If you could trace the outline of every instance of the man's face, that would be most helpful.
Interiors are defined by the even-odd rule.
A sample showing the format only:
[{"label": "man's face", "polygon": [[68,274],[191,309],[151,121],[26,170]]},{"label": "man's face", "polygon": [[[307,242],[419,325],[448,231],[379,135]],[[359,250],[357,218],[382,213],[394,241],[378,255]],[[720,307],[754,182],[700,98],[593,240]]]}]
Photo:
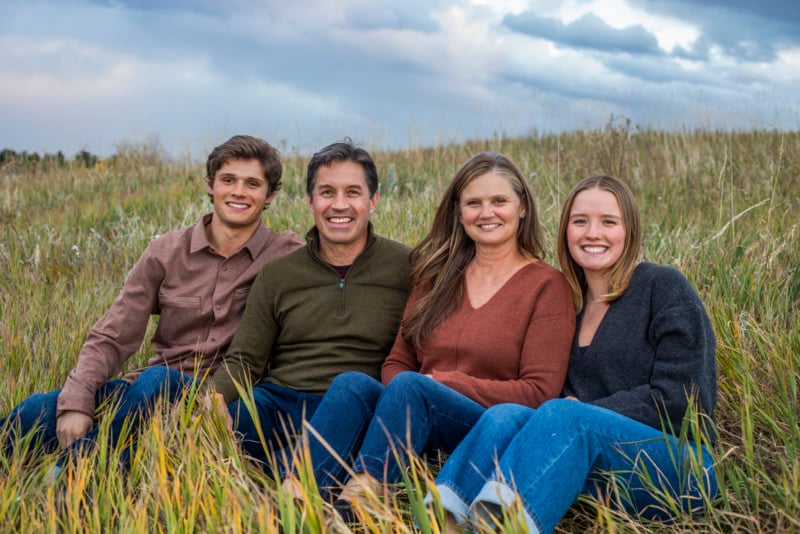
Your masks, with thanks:
[{"label": "man's face", "polygon": [[318,168],[313,189],[308,201],[320,236],[320,249],[326,260],[330,262],[334,258],[350,258],[351,262],[366,246],[368,221],[379,200],[379,194],[377,190],[371,199],[364,169],[360,164],[352,161],[340,161]]},{"label": "man's face", "polygon": [[230,228],[243,228],[255,226],[258,222],[266,203],[271,201],[276,192],[269,192],[268,183],[260,163],[257,159],[232,159],[223,164],[216,173],[213,182],[206,184],[208,193],[212,196],[215,215],[222,224]]}]

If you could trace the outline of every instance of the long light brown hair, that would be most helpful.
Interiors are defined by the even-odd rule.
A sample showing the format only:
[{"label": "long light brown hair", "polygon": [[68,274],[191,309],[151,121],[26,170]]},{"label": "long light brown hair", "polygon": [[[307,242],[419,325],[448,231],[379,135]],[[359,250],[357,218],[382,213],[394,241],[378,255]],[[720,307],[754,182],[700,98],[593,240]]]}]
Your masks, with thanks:
[{"label": "long light brown hair", "polygon": [[558,258],[561,269],[571,287],[574,305],[577,312],[583,308],[583,297],[586,290],[586,279],[584,271],[570,255],[567,239],[567,231],[570,215],[576,196],[583,191],[596,188],[609,192],[614,195],[620,208],[622,222],[625,232],[625,242],[621,256],[612,267],[610,272],[607,293],[597,299],[603,302],[612,302],[621,296],[627,288],[640,257],[642,243],[639,212],[630,188],[621,179],[608,175],[595,175],[582,179],[570,192],[565,202],[561,215],[558,233]]},{"label": "long light brown hair", "polygon": [[464,293],[464,274],[466,267],[475,254],[475,243],[466,233],[459,219],[460,214],[459,203],[462,192],[474,179],[491,172],[503,176],[509,183],[519,198],[522,211],[525,215],[521,218],[517,234],[517,243],[520,251],[539,259],[545,258],[537,209],[529,187],[521,171],[507,156],[493,152],[482,152],[473,156],[458,169],[449,185],[437,210],[431,230],[411,252],[411,280],[412,290],[420,295],[404,320],[402,325],[405,340],[417,350],[427,342],[433,329],[451,314],[462,300]]}]

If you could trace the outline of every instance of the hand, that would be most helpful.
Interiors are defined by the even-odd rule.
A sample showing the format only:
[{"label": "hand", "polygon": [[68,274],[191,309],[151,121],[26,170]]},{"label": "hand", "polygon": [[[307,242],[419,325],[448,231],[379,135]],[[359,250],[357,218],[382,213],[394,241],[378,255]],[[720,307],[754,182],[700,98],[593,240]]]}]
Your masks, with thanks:
[{"label": "hand", "polygon": [[227,429],[233,433],[233,420],[231,415],[229,411],[223,395],[219,393],[215,393],[212,400],[214,406],[214,410],[223,417],[226,424]]},{"label": "hand", "polygon": [[81,412],[75,411],[66,411],[56,418],[56,432],[59,443],[62,449],[66,448],[88,432],[93,427],[93,418]]},{"label": "hand", "polygon": [[227,408],[227,404],[222,394],[218,393],[213,393],[203,397],[201,401],[201,408],[203,412],[216,415],[223,418],[227,429],[233,434],[233,420]]}]

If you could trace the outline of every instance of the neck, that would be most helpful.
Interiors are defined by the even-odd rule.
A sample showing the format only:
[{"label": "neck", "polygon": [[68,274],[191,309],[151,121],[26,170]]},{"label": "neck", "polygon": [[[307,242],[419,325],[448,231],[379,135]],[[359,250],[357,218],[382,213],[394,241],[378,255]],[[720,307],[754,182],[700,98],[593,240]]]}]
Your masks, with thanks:
[{"label": "neck", "polygon": [[534,258],[519,249],[516,242],[508,246],[498,247],[476,247],[476,252],[474,257],[471,261],[472,266],[475,271],[500,274],[505,271],[511,269],[515,270],[524,265],[533,262]]},{"label": "neck", "polygon": [[586,298],[587,302],[591,302],[608,293],[608,277],[604,275],[595,273],[585,273],[587,286]]},{"label": "neck", "polygon": [[352,265],[356,259],[366,247],[366,234],[364,238],[355,243],[347,245],[341,245],[320,241],[319,246],[320,255],[324,261],[334,266],[343,266]]},{"label": "neck", "polygon": [[258,223],[246,227],[234,228],[227,226],[221,224],[218,219],[214,216],[210,224],[206,226],[206,236],[210,243],[217,253],[226,258],[245,244],[252,236],[258,227]]}]

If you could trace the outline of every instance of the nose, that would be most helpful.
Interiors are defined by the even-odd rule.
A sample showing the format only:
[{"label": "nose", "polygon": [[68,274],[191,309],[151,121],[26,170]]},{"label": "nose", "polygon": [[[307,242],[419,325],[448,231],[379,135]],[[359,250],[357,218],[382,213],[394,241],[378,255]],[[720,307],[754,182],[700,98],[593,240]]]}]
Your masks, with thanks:
[{"label": "nose", "polygon": [[586,234],[588,238],[596,238],[600,237],[600,223],[597,221],[591,221],[588,225]]},{"label": "nose", "polygon": [[347,209],[347,205],[344,193],[336,193],[332,206],[333,208],[338,210]]},{"label": "nose", "polygon": [[484,218],[489,218],[493,216],[493,210],[491,204],[486,204],[482,203],[479,215],[479,217]]},{"label": "nose", "polygon": [[233,194],[240,196],[244,196],[244,190],[245,186],[244,182],[240,180],[236,180],[233,191]]}]

